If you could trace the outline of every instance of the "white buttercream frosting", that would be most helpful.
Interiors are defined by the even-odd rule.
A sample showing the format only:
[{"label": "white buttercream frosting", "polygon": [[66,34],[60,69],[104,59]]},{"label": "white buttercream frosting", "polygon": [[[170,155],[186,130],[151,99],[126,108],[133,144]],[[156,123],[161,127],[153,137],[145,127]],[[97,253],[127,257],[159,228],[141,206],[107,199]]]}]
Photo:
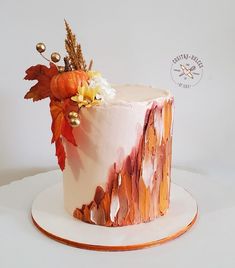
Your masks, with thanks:
[{"label": "white buttercream frosting", "polygon": [[[143,130],[146,112],[151,107],[153,102],[156,102],[159,107],[172,95],[166,91],[144,86],[128,85],[112,87],[116,89],[116,93],[112,100],[106,103],[88,108],[81,109],[80,114],[81,125],[73,130],[78,146],[76,147],[65,141],[67,158],[66,165],[64,172],[64,196],[65,208],[72,215],[75,208],[81,208],[83,204],[88,204],[93,200],[97,185],[100,185],[105,189],[110,168],[115,162],[118,165],[122,163],[122,157],[126,156],[131,153],[132,148],[136,146],[139,138],[139,130]],[[152,173],[148,162],[145,162],[143,171],[146,177],[145,184],[149,186],[149,178]],[[115,198],[111,206],[111,217],[115,217],[119,204]],[[156,126],[159,130],[158,137],[162,136],[164,130],[162,126]],[[102,79],[94,78],[92,83],[96,84],[98,80],[101,85]],[[118,182],[122,184],[122,179],[120,175]],[[158,122],[153,122],[156,124],[163,124]],[[120,148],[123,153],[120,155]],[[101,88],[109,88],[105,86]]]},{"label": "white buttercream frosting", "polygon": [[147,105],[145,104],[151,102],[154,100],[158,99],[158,103],[159,102],[167,97],[170,97],[171,95],[168,90],[157,89],[153,87],[149,86],[137,85],[131,85],[125,84],[127,85],[114,85],[113,87],[115,88],[116,92],[114,102],[118,103],[122,102],[122,103],[126,102],[127,103],[141,103],[145,105]]}]

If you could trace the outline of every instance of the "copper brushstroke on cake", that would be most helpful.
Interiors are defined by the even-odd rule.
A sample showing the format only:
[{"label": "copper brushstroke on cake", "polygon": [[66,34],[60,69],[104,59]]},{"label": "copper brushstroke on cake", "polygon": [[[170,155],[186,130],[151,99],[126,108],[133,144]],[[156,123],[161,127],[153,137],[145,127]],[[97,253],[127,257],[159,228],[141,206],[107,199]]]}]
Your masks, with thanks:
[{"label": "copper brushstroke on cake", "polygon": [[106,189],[104,189],[100,186],[97,186],[94,198],[89,204],[85,204],[81,207],[74,210],[73,216],[78,219],[88,223],[106,226],[122,226],[135,224],[144,222],[148,222],[166,213],[169,206],[170,186],[171,157],[172,153],[172,114],[173,98],[168,98],[161,104],[154,102],[151,108],[147,110],[142,134],[136,147],[133,148],[131,152],[124,160],[120,169],[115,162],[110,169]]}]

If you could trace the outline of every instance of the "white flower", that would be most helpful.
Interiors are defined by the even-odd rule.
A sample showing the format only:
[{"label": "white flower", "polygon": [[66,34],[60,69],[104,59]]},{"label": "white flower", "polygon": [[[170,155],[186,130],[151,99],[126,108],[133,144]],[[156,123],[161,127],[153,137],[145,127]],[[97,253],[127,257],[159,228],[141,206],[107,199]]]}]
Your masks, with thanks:
[{"label": "white flower", "polygon": [[114,98],[116,94],[116,90],[112,88],[110,84],[108,83],[106,79],[105,79],[98,73],[94,73],[96,72],[92,73],[91,73],[89,81],[89,87],[92,88],[99,88],[99,92],[98,96],[95,97],[98,98],[99,98],[106,103],[110,101]]}]

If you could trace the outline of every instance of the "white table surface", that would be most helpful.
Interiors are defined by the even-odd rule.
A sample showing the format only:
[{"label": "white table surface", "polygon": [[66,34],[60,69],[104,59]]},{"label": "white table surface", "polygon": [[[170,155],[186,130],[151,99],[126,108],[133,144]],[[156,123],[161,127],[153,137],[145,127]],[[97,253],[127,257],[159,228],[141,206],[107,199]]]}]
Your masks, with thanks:
[{"label": "white table surface", "polygon": [[215,180],[213,177],[205,176],[183,170],[173,169],[172,180],[189,190],[198,201],[199,209],[199,217],[196,223],[190,231],[175,240],[156,247],[141,250],[125,252],[102,252],[83,250],[67,246],[50,239],[38,231],[31,222],[30,211],[31,205],[34,198],[39,192],[51,185],[58,182],[62,177],[59,171],[48,172],[44,179],[37,175],[23,179],[4,186],[0,187],[0,268],[23,267],[41,267],[45,268],[50,267],[103,267],[165,267],[212,267],[214,268],[235,267],[235,188],[233,183],[227,184],[223,183],[223,178]]}]

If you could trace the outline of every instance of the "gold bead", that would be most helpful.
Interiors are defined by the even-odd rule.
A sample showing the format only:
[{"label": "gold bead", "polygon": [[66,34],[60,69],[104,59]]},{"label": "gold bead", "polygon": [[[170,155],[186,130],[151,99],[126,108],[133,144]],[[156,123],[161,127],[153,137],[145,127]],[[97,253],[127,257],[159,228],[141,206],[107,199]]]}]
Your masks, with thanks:
[{"label": "gold bead", "polygon": [[40,53],[41,53],[45,52],[46,48],[45,44],[41,42],[39,43],[37,43],[36,48],[36,50]]},{"label": "gold bead", "polygon": [[78,113],[74,111],[70,111],[72,112],[69,112],[68,116],[70,119],[74,118],[78,118]]},{"label": "gold bead", "polygon": [[77,118],[71,118],[70,120],[70,124],[72,127],[76,127],[80,125],[80,120]]},{"label": "gold bead", "polygon": [[51,60],[55,63],[60,61],[61,57],[59,53],[55,52],[54,51],[51,55]]},{"label": "gold bead", "polygon": [[64,72],[65,71],[65,67],[63,66],[59,66],[57,67],[59,72]]}]

